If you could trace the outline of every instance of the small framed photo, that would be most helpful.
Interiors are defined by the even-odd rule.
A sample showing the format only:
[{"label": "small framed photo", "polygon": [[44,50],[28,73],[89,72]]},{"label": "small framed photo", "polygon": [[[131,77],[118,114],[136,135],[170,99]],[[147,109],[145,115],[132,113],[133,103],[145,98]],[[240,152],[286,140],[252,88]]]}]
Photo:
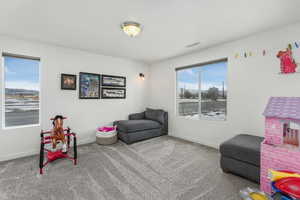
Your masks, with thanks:
[{"label": "small framed photo", "polygon": [[125,99],[126,97],[126,89],[124,88],[102,88],[101,93],[101,97],[104,99]]},{"label": "small framed photo", "polygon": [[91,73],[80,72],[79,81],[79,98],[82,99],[99,99],[100,97],[100,75]]},{"label": "small framed photo", "polygon": [[68,74],[61,74],[61,89],[64,90],[76,90],[76,81],[77,77],[76,75]]},{"label": "small framed photo", "polygon": [[105,87],[107,86],[112,87],[126,87],[126,77],[119,76],[105,75],[101,75],[101,85]]}]

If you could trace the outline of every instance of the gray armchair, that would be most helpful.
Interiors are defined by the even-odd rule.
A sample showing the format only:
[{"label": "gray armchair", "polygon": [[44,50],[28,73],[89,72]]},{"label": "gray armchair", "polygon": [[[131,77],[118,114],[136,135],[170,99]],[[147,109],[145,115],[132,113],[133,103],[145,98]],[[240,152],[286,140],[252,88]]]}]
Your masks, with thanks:
[{"label": "gray armchair", "polygon": [[127,144],[131,144],[135,142],[163,135],[167,135],[168,131],[168,113],[162,110],[156,110],[147,108],[147,110],[143,112],[139,113],[129,114],[129,120],[114,121],[114,123],[117,127],[119,139]]}]

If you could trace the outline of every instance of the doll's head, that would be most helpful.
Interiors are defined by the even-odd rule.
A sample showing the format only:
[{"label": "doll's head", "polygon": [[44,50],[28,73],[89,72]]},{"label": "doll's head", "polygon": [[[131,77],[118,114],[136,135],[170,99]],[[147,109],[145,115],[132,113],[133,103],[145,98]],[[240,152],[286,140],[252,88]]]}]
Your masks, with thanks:
[{"label": "doll's head", "polygon": [[66,119],[61,115],[56,115],[53,119],[53,126],[56,128],[62,128],[63,126],[63,119]]}]

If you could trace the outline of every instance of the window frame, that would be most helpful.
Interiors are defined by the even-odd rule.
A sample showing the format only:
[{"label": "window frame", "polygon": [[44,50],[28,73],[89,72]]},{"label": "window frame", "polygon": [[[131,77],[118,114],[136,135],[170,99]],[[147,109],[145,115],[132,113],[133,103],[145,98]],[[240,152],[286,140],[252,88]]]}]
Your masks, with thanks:
[{"label": "window frame", "polygon": [[[2,79],[1,84],[2,97],[1,112],[1,117],[2,123],[1,121],[1,126],[3,130],[17,129],[21,128],[40,127],[41,125],[41,85],[42,87],[41,80],[41,76],[42,72],[41,67],[41,58],[39,57],[29,56],[18,54],[3,52],[2,51],[1,58],[1,68],[2,72],[1,75]],[[39,66],[38,64],[39,69],[38,72],[39,78],[38,76],[39,95],[39,108],[38,106],[39,114],[38,123],[36,124],[22,125],[12,126],[6,127],[5,122],[5,76],[5,57],[11,57],[25,59],[35,60],[39,61]]]},{"label": "window frame", "polygon": [[[197,120],[216,121],[227,121],[228,115],[227,117],[228,111],[228,88],[227,84],[228,80],[228,60],[230,60],[226,57],[224,58],[222,58],[209,61],[205,62],[198,63],[175,68],[175,80],[176,82],[175,87],[176,85],[175,92],[175,115],[176,117],[188,120]],[[201,101],[202,97],[201,92],[201,73],[199,73],[200,78],[199,76],[198,88],[199,86],[198,95],[198,99],[192,99],[188,100],[188,102],[197,102],[199,106],[198,105],[198,110],[199,117],[197,118],[189,118],[185,116],[179,115],[179,103],[182,102],[187,102],[186,98],[185,100],[179,98],[178,93],[178,81],[179,79],[178,74],[177,72],[181,70],[190,69],[197,67],[200,67],[205,66],[211,64],[218,63],[220,62],[226,62],[227,64],[226,76],[227,78],[226,82],[225,82],[227,87],[226,92],[227,90],[226,105],[226,114],[225,119],[211,119],[203,117],[199,113],[201,113]]]}]

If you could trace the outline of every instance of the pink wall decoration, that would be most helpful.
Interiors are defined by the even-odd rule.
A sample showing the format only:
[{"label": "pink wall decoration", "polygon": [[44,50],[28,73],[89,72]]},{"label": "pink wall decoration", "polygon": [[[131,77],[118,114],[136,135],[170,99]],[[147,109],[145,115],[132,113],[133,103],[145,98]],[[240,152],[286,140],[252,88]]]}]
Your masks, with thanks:
[{"label": "pink wall decoration", "polygon": [[286,74],[291,73],[295,73],[296,71],[297,65],[294,59],[292,54],[292,50],[289,48],[284,51],[279,51],[277,55],[277,56],[280,60],[281,68],[281,73]]}]

